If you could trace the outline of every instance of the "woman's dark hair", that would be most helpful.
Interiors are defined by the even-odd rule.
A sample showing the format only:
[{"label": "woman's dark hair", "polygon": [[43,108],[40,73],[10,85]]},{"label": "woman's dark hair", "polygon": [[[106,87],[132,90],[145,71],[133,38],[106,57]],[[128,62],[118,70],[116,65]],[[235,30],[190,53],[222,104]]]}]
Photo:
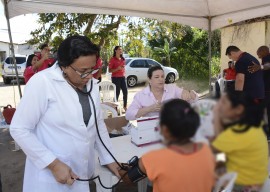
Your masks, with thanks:
[{"label": "woman's dark hair", "polygon": [[190,105],[189,103],[183,100],[179,99],[173,99],[164,104],[164,105],[161,110],[160,115],[160,124],[161,126],[165,125],[168,129],[172,136],[180,142],[187,141],[189,141],[190,138],[194,136],[200,124],[200,120],[199,116],[195,111]]},{"label": "woman's dark hair", "polygon": [[[115,46],[114,50],[113,51],[113,57],[117,56],[116,55],[116,50],[122,46]],[[120,57],[122,60],[126,60],[125,59],[121,53]]]},{"label": "woman's dark hair", "polygon": [[83,36],[75,35],[76,36],[71,36],[65,39],[60,45],[58,49],[57,55],[58,61],[59,66],[61,66],[65,67],[70,65],[77,59],[81,56],[97,55],[98,50],[97,46],[92,43],[87,37]]},{"label": "woman's dark hair", "polygon": [[240,130],[233,130],[236,132],[242,132],[246,131],[252,126],[256,127],[260,127],[261,124],[263,119],[264,111],[264,103],[260,101],[247,97],[243,91],[229,90],[226,92],[228,99],[229,99],[231,103],[233,108],[237,107],[237,106],[241,105],[244,107],[244,111],[239,121],[235,123],[242,125],[246,125],[246,126],[243,130],[239,131]]},{"label": "woman's dark hair", "polygon": [[30,66],[32,66],[32,62],[33,58],[37,55],[34,54],[32,54],[28,56],[26,64],[26,68]]},{"label": "woman's dark hair", "polygon": [[158,65],[154,66],[153,66],[148,69],[147,75],[149,79],[151,79],[154,71],[160,70],[164,71],[162,67]]}]

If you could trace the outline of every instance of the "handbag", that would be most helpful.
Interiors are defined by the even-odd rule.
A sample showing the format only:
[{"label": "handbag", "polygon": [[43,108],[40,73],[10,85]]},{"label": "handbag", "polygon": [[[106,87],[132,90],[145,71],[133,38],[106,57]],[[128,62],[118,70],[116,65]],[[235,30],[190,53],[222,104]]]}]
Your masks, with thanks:
[{"label": "handbag", "polygon": [[5,107],[4,108],[2,113],[4,117],[7,124],[10,124],[12,120],[14,114],[16,110],[17,109],[13,108],[10,104]]}]

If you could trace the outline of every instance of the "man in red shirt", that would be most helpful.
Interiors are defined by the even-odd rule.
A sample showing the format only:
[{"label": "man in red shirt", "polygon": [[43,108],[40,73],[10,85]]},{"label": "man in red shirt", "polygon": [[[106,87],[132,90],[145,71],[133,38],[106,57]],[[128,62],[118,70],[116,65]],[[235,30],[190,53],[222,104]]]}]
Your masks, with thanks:
[{"label": "man in red shirt", "polygon": [[52,58],[52,54],[50,54],[50,49],[48,45],[48,44],[44,43],[46,44],[42,44],[40,47],[41,52],[38,56],[38,60],[37,64],[42,63],[40,67],[39,66],[38,71],[42,71],[42,70],[46,69],[54,64],[55,60],[56,59]]},{"label": "man in red shirt", "polygon": [[93,77],[98,80],[100,81],[97,83],[101,82],[102,78],[101,76],[102,72],[102,61],[100,57],[100,48],[97,46],[96,46],[98,50],[97,57],[96,65],[92,68],[95,69],[99,69],[94,75],[93,73]]},{"label": "man in red shirt", "polygon": [[226,80],[235,80],[236,76],[236,72],[235,70],[233,61],[229,61],[228,64],[228,68],[223,70],[223,76],[225,79]]}]

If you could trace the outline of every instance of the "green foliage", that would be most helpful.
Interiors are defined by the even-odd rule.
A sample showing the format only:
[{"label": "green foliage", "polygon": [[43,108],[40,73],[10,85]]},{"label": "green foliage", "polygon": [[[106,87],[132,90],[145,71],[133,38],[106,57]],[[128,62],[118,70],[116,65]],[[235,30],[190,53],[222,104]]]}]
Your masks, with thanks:
[{"label": "green foliage", "polygon": [[[208,79],[209,73],[208,42],[208,33],[203,30],[171,22],[144,18],[136,18],[123,16],[88,14],[74,14],[64,13],[56,14],[51,13],[47,14],[39,14],[39,19],[40,27],[31,33],[32,39],[28,43],[35,44],[49,42],[51,46],[57,48],[64,38],[71,35],[78,34],[87,36],[95,43],[101,46],[101,56],[105,64],[112,55],[114,46],[119,45],[123,47],[124,53],[128,53],[131,57],[147,57],[152,58],[165,65],[171,66],[177,69],[183,78],[199,78]],[[217,30],[212,33],[212,59],[211,74],[216,75],[219,71],[220,43],[220,31]]]}]

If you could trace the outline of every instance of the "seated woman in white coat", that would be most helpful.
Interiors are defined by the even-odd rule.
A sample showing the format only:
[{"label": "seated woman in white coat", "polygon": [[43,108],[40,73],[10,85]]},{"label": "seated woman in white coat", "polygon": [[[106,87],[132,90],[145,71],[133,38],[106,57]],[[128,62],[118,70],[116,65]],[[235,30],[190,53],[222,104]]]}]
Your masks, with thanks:
[{"label": "seated woman in white coat", "polygon": [[101,114],[99,92],[99,87],[96,80],[91,76],[97,71],[92,69],[96,63],[96,56],[98,49],[87,37],[81,36],[71,36],[64,40],[61,44],[58,50],[58,64],[33,76],[25,87],[24,94],[17,109],[10,127],[11,135],[19,145],[25,153],[27,157],[25,167],[23,190],[25,192],[88,192],[90,191],[88,182],[77,181],[76,178],[86,179],[90,178],[94,175],[95,161],[95,149],[98,151],[100,163],[107,166],[110,170],[118,176],[118,167],[104,147],[101,142],[96,131],[95,120],[96,119],[101,138],[109,150],[112,148],[106,127]]},{"label": "seated woman in white coat", "polygon": [[149,81],[149,85],[135,95],[133,101],[126,111],[126,120],[134,120],[141,117],[145,116],[149,117],[158,115],[162,105],[162,103],[168,100],[178,98],[185,100],[189,102],[196,102],[198,99],[198,95],[194,90],[188,91],[184,89],[180,88],[174,84],[165,84],[165,78],[163,69],[159,66],[154,66],[149,69],[147,74]]}]

